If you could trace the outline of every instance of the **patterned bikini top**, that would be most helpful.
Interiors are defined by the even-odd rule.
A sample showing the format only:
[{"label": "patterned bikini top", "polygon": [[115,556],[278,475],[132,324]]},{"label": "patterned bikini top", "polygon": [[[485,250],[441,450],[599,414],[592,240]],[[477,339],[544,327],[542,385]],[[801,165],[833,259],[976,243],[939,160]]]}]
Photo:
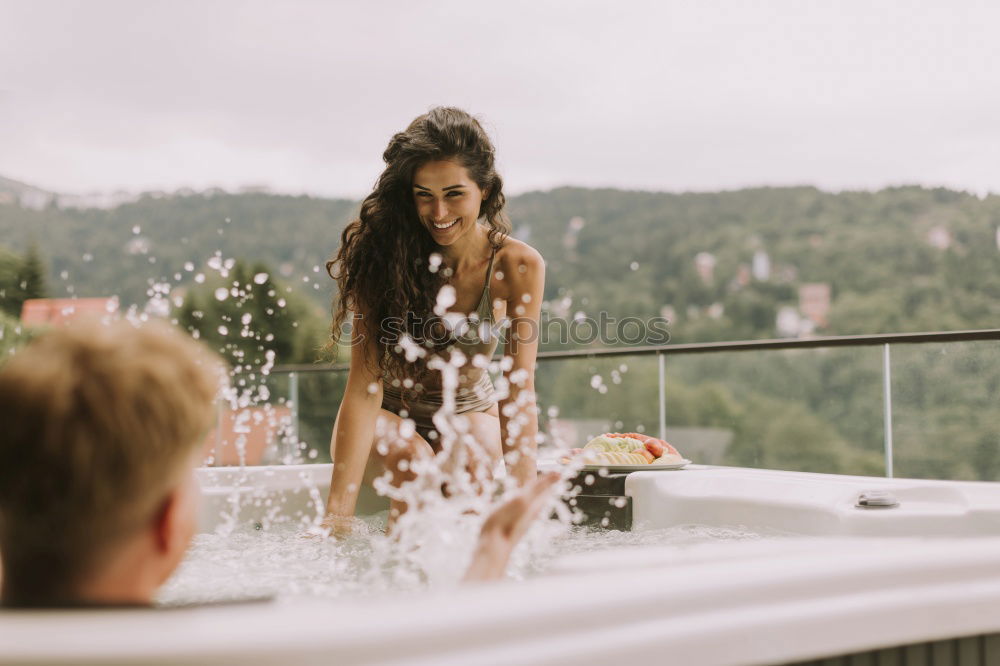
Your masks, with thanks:
[{"label": "patterned bikini top", "polygon": [[458,335],[454,337],[455,341],[451,348],[457,349],[466,355],[468,362],[477,354],[482,354],[491,359],[498,345],[499,339],[499,331],[496,326],[493,313],[493,305],[490,293],[490,285],[496,252],[495,248],[491,255],[485,279],[483,291],[476,309],[457,330]]}]

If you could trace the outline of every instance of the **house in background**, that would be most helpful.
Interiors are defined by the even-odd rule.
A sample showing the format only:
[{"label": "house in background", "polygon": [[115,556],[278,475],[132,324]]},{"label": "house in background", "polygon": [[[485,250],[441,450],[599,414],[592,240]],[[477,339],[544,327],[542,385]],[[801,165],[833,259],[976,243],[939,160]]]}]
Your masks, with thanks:
[{"label": "house in background", "polygon": [[282,464],[287,456],[292,461],[299,454],[297,439],[292,435],[293,417],[291,408],[285,405],[267,404],[237,409],[223,408],[219,410],[216,426],[205,438],[202,448],[206,466],[230,466],[270,464]]},{"label": "house in background", "polygon": [[98,317],[112,315],[118,312],[119,304],[117,298],[78,298],[56,299],[28,299],[23,304],[20,319],[25,326],[37,326],[44,325],[53,326],[60,325],[82,316],[94,316]]}]

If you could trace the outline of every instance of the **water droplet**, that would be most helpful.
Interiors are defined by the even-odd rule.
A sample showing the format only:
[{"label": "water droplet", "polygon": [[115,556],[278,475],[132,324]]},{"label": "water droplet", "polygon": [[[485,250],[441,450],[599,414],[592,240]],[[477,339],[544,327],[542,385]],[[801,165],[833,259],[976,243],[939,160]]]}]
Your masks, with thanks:
[{"label": "water droplet", "polygon": [[217,329],[217,330],[219,334],[224,336],[228,334],[228,328],[224,325],[220,325]]},{"label": "water droplet", "polygon": [[451,285],[443,285],[439,291],[434,309],[434,313],[443,318],[448,308],[455,304],[457,296],[455,288]]},{"label": "water droplet", "polygon": [[639,267],[639,263],[635,261],[634,261],[630,263],[630,268],[632,271],[636,271]]},{"label": "water droplet", "polygon": [[264,284],[267,280],[269,276],[266,272],[262,272],[254,275],[253,279],[254,283],[259,285]]},{"label": "water droplet", "polygon": [[205,275],[202,273],[197,273],[194,278],[195,282],[200,284],[205,282]]},{"label": "water droplet", "polygon": [[189,272],[194,270],[194,264],[189,261],[184,263],[184,270]]},{"label": "water droplet", "polygon": [[220,301],[225,301],[229,294],[229,291],[225,288],[220,287],[215,290],[214,294],[216,299]]},{"label": "water droplet", "polygon": [[132,232],[134,235],[138,235],[141,231],[141,229],[140,225],[134,225],[132,228]]},{"label": "water droplet", "polygon": [[[401,352],[405,354],[406,361],[412,363],[426,355],[426,350],[420,346],[408,335],[404,333],[401,337],[397,346]],[[398,380],[393,381],[398,382]]]}]

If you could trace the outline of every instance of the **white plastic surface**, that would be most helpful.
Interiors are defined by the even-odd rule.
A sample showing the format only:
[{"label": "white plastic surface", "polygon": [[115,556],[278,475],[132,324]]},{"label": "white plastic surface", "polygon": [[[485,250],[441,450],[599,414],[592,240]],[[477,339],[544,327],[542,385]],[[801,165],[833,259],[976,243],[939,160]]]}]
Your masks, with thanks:
[{"label": "white plastic surface", "polygon": [[[745,666],[805,660],[887,646],[1000,631],[1000,538],[966,538],[971,535],[1000,534],[1000,485],[875,479],[694,466],[674,473],[634,473],[627,482],[639,527],[689,523],[747,526],[810,534],[851,535],[953,535],[946,538],[902,538],[842,537],[710,543],[684,549],[651,547],[574,555],[555,562],[551,576],[526,582],[478,586],[440,593],[364,600],[324,601],[287,598],[264,604],[162,611],[0,612],[0,664],[382,664],[698,664],[704,666]],[[203,472],[218,484],[205,488],[209,501],[226,501],[245,482],[268,484],[271,492],[311,501],[309,492],[300,493],[301,473],[326,483],[329,465],[307,469],[255,470],[241,482],[236,473]],[[901,500],[899,508],[873,511],[852,508],[861,490],[887,488]]]},{"label": "white plastic surface", "polygon": [[[692,465],[675,473],[663,474],[637,472],[628,476],[625,492],[633,498],[633,529],[656,528],[686,523],[768,529],[806,535],[829,536],[1000,536],[1000,483],[933,481],[819,474]],[[891,508],[858,508],[855,503],[862,492],[888,489],[900,504]]]}]

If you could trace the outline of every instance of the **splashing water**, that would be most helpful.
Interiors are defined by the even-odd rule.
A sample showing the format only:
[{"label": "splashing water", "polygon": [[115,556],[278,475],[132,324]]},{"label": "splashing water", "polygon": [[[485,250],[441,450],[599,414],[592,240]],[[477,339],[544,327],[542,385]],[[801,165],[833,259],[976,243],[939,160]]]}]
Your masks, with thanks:
[{"label": "splashing water", "polygon": [[[309,515],[285,516],[281,499],[261,498],[250,485],[249,474],[236,477],[220,530],[198,536],[182,567],[161,592],[162,601],[205,601],[273,593],[330,596],[361,595],[457,584],[470,559],[481,524],[496,506],[517,491],[516,485],[476,440],[469,418],[456,413],[456,393],[462,373],[471,369],[510,374],[495,381],[499,400],[517,394],[516,400],[504,406],[509,449],[526,427],[535,396],[523,388],[530,377],[524,369],[512,372],[513,360],[510,356],[494,361],[482,355],[469,359],[458,351],[431,359],[427,367],[440,375],[443,404],[432,420],[439,436],[435,455],[402,462],[400,470],[416,473],[413,481],[394,487],[390,470],[375,480],[376,490],[410,509],[394,519],[390,535],[384,533],[390,517],[385,513],[365,518],[355,534],[345,539],[302,539],[302,531],[319,523],[324,509],[321,493],[303,477],[303,484],[313,501]],[[573,511],[554,498],[544,513],[555,512],[556,520],[538,520],[515,552],[508,574],[517,579],[539,574],[560,554],[631,544],[663,543],[663,534],[595,531],[572,526]],[[248,359],[237,360],[222,400],[235,414],[233,422],[234,443],[241,465],[245,463],[249,434],[254,426],[264,421],[277,432],[287,432],[287,417],[279,417],[269,403],[270,394],[263,382],[254,382],[254,373],[267,378],[275,363],[274,350],[265,351],[263,364],[254,370]],[[186,261],[182,268],[197,285],[207,283],[206,274],[228,279],[236,261],[217,250],[203,263]],[[165,279],[150,281],[149,303],[126,313],[128,317],[168,316],[173,291]],[[458,299],[454,287],[446,284],[437,295],[434,311],[454,333],[465,333],[466,315],[449,312]],[[415,422],[405,418],[399,427],[382,428],[376,435],[376,446],[394,446],[414,436]],[[269,502],[261,529],[237,529],[240,506],[257,502]],[[293,434],[282,435],[277,459],[286,464],[301,461],[301,444]],[[235,283],[212,292],[217,301],[245,299],[252,286]],[[399,347],[411,364],[428,351],[406,336]],[[667,537],[683,540],[741,537],[679,531]],[[429,256],[428,270],[451,275],[439,254]],[[253,317],[245,312],[239,319],[241,336],[252,336]],[[486,322],[473,322],[483,340],[496,333]],[[237,324],[234,319],[214,323],[222,336]],[[257,286],[269,282],[269,273],[257,272],[251,279]],[[557,303],[567,311],[573,304],[571,293]],[[615,385],[626,370],[624,365],[610,375]],[[505,456],[508,466],[518,460],[517,450]],[[262,411],[240,411],[264,403]],[[572,476],[577,469],[567,466],[565,476]],[[288,306],[284,298],[277,300],[279,309]],[[601,379],[596,390],[608,391]],[[200,321],[201,311],[192,314]]]},{"label": "splashing water", "polygon": [[[228,533],[198,535],[181,567],[160,591],[157,599],[164,604],[208,602],[262,596],[306,596],[328,598],[365,597],[454,585],[465,564],[439,542],[421,555],[425,564],[436,556],[440,561],[423,572],[403,545],[384,533],[388,514],[382,512],[362,519],[356,532],[343,540],[298,538],[296,524],[286,523],[259,530],[251,528]],[[561,557],[626,547],[669,546],[681,556],[689,548],[710,542],[794,538],[784,533],[751,530],[741,526],[721,527],[686,524],[663,529],[629,532],[572,527],[516,550],[507,574],[511,579],[524,580],[547,574]]]}]

